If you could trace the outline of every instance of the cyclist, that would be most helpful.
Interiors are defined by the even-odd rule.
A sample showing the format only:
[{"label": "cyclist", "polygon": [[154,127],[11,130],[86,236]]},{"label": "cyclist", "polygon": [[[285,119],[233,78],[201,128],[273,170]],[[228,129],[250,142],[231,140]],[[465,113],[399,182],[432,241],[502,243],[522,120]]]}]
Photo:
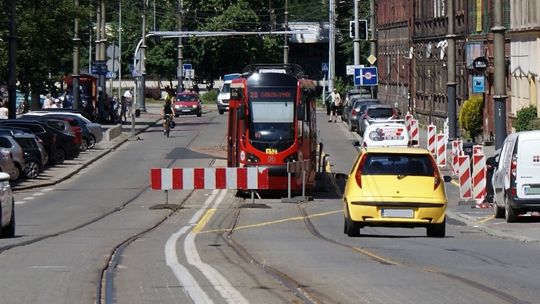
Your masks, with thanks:
[{"label": "cyclist", "polygon": [[163,119],[163,124],[164,130],[166,127],[166,117],[165,115],[169,116],[170,127],[174,124],[173,120],[174,114],[174,112],[172,104],[172,98],[170,94],[169,93],[165,99],[165,100],[161,110],[161,114]]}]

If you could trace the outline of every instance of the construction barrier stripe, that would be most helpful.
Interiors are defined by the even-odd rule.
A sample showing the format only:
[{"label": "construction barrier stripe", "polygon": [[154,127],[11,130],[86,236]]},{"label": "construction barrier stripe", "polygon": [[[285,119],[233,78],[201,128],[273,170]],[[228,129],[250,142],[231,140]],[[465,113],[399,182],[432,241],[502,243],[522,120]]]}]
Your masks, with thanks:
[{"label": "construction barrier stripe", "polygon": [[458,156],[459,170],[459,176],[460,194],[460,198],[467,199],[472,197],[471,188],[470,162],[468,154],[463,156]]},{"label": "construction barrier stripe", "polygon": [[154,190],[182,190],[205,189],[235,189],[246,190],[269,189],[269,176],[268,168],[256,167],[247,167],[243,168],[229,167],[218,167],[216,168],[152,168],[150,173],[151,187]]},{"label": "construction barrier stripe", "polygon": [[484,199],[486,194],[486,169],[485,158],[483,154],[473,154],[473,176],[472,180],[473,184],[472,189],[473,187],[473,195],[474,199]]},{"label": "construction barrier stripe", "polygon": [[432,155],[435,155],[436,151],[436,126],[432,124],[428,125],[427,137],[428,139],[428,149]]},{"label": "construction barrier stripe", "polygon": [[436,157],[438,166],[446,166],[446,151],[445,138],[444,134],[438,134],[436,135],[437,143],[437,153]]}]

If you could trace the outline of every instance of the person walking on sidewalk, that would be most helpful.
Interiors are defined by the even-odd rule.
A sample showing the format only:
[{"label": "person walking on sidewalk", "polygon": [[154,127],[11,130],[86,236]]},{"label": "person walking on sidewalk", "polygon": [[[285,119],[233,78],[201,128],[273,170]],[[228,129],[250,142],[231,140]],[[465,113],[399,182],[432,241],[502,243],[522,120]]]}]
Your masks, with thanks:
[{"label": "person walking on sidewalk", "polygon": [[330,96],[331,98],[331,113],[329,121],[330,122],[333,120],[335,123],[337,120],[337,113],[339,106],[340,108],[342,103],[340,95],[337,91],[338,90],[334,88],[334,89]]}]

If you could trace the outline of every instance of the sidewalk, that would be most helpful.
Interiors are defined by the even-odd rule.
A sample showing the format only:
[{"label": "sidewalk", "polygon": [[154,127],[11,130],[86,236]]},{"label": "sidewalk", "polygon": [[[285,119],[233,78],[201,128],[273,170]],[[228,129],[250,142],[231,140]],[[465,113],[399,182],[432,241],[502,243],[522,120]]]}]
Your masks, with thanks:
[{"label": "sidewalk", "polygon": [[[127,141],[136,139],[138,134],[142,132],[160,120],[160,105],[150,104],[146,106],[147,111],[142,113],[135,121],[134,136],[132,138],[132,129],[131,118],[128,118],[127,124],[117,125],[102,125],[104,132],[104,139],[100,142],[96,144],[94,148],[80,153],[79,157],[72,160],[67,160],[62,164],[48,167],[35,179],[23,179],[11,183],[14,191],[31,189],[55,185],[67,179],[76,174],[93,162],[103,157]],[[111,133],[111,139],[107,140],[106,132]],[[114,127],[114,136],[111,132]],[[119,132],[121,127],[121,133]]]}]

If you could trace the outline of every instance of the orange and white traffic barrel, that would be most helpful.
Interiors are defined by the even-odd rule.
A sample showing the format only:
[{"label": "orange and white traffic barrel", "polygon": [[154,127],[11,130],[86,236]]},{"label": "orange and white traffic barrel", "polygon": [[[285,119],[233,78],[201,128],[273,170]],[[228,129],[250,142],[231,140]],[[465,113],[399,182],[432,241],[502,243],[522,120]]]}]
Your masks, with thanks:
[{"label": "orange and white traffic barrel", "polygon": [[459,173],[458,171],[459,182],[460,198],[464,199],[468,199],[472,198],[471,183],[470,162],[469,155],[458,155],[458,159]]},{"label": "orange and white traffic barrel", "polygon": [[437,152],[436,156],[437,164],[438,166],[442,167],[446,166],[446,152],[445,135],[443,134],[437,134],[436,137],[436,148]]},{"label": "orange and white traffic barrel", "polygon": [[427,147],[430,152],[432,155],[436,155],[436,126],[433,124],[429,124],[427,130]]}]

